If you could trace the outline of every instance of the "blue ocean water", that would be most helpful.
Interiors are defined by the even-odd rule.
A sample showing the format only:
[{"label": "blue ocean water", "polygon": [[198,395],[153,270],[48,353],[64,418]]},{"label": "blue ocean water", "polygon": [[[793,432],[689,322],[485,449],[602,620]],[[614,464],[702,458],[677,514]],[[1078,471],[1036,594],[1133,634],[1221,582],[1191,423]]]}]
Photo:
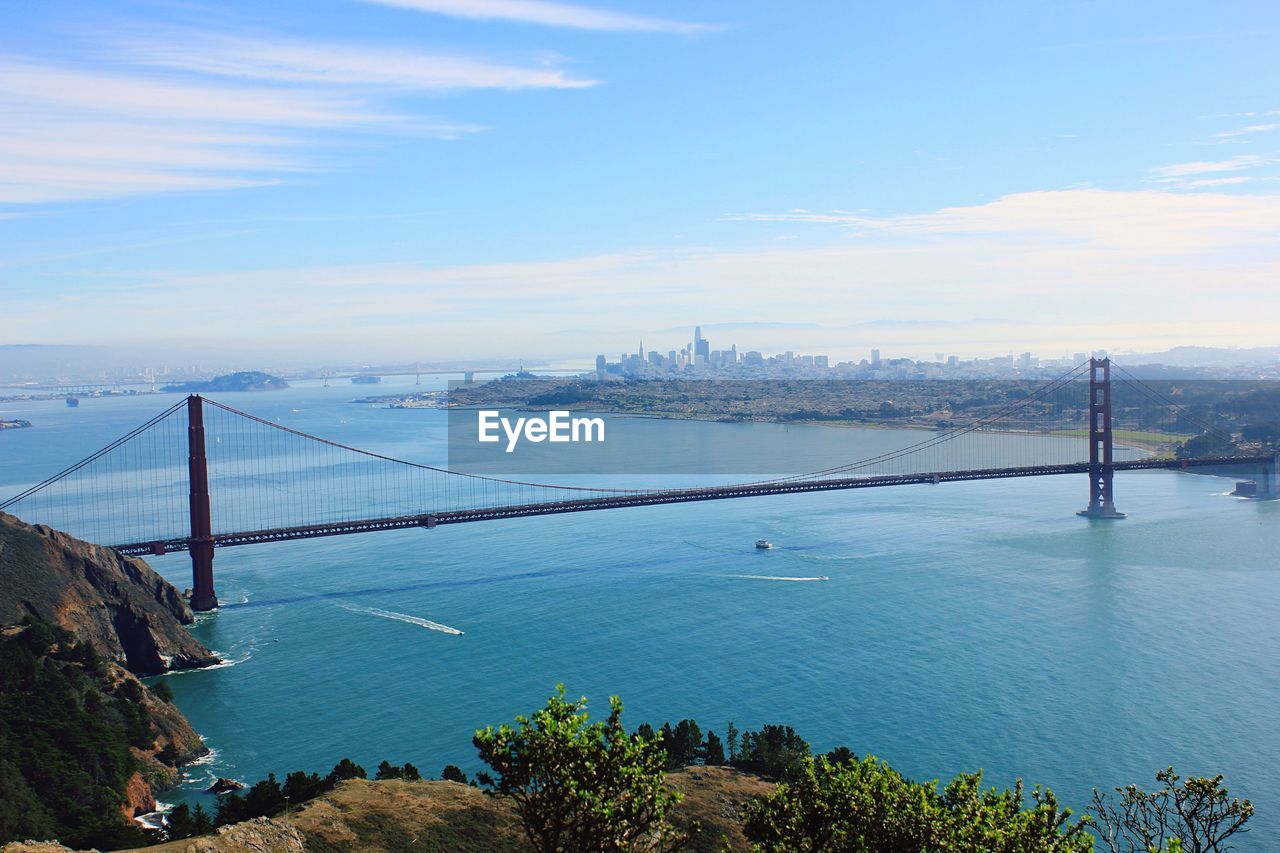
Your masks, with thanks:
[{"label": "blue ocean water", "polygon": [[[1280,759],[1280,630],[1274,612],[1280,585],[1280,505],[1231,499],[1229,480],[1171,472],[1119,474],[1120,523],[1090,523],[1075,516],[1087,497],[1082,477],[1057,477],[788,496],[580,514],[225,549],[215,559],[221,610],[201,617],[193,631],[231,665],[166,676],[180,706],[217,753],[192,771],[181,795],[194,797],[213,775],[249,780],[301,768],[323,772],[345,755],[370,768],[384,758],[435,774],[447,763],[480,770],[470,740],[473,729],[534,709],[560,681],[604,711],[609,694],[622,695],[629,725],[691,717],[722,735],[729,719],[743,729],[775,721],[792,725],[820,751],[839,744],[881,756],[914,778],[944,778],[982,767],[990,784],[1045,783],[1076,809],[1087,805],[1092,787],[1152,783],[1155,770],[1172,763],[1185,773],[1225,773],[1232,792],[1253,798],[1259,813],[1245,847],[1260,847],[1280,824],[1280,801],[1272,775]],[[442,461],[444,424],[438,412],[376,409],[348,402],[357,395],[397,390],[388,383],[373,389],[299,387],[268,395],[218,395],[231,405],[357,446],[426,461]],[[0,434],[0,495],[62,468],[177,400],[163,397],[87,399],[75,410],[54,402],[0,404],[0,417],[28,417],[35,428]],[[183,554],[150,560],[179,587],[189,585],[189,564]],[[728,425],[662,422],[654,428],[714,430]],[[751,547],[762,536],[778,546],[769,552]]]}]

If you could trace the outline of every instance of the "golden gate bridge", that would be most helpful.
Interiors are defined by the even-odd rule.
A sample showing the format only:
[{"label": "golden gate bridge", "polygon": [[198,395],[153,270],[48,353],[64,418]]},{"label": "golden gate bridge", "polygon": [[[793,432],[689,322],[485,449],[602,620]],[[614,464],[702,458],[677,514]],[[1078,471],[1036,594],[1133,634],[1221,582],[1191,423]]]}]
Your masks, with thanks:
[{"label": "golden gate bridge", "polygon": [[[903,447],[817,471],[750,482],[677,488],[616,488],[524,481],[448,470],[356,448],[284,426],[197,395],[188,396],[99,451],[1,503],[0,509],[111,547],[130,557],[189,552],[193,573],[191,608],[209,611],[217,606],[213,568],[215,548],[503,519],[751,497],[909,485],[1075,474],[1087,476],[1089,498],[1080,515],[1097,521],[1124,518],[1115,506],[1114,477],[1117,471],[1164,469],[1218,469],[1255,474],[1254,497],[1276,499],[1280,453],[1241,452],[1223,426],[1198,419],[1176,401],[1127,373],[1123,382],[1145,406],[1119,407],[1136,412],[1133,431],[1118,429],[1112,370],[1122,368],[1105,358],[1088,360],[1062,376],[958,426],[932,431]],[[1187,430],[1188,425],[1227,453],[1174,454],[1174,429]],[[1151,453],[1116,443],[1117,433],[1165,439],[1166,446]],[[1044,440],[990,444],[992,434]]]}]

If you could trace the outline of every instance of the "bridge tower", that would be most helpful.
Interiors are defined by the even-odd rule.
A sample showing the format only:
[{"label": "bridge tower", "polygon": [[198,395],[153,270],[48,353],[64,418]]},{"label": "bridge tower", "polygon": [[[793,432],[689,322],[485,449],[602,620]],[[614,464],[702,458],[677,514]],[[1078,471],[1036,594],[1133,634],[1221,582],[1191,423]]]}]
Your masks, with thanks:
[{"label": "bridge tower", "polygon": [[1090,519],[1124,519],[1125,514],[1117,511],[1114,505],[1113,482],[1114,478],[1111,386],[1110,372],[1111,366],[1109,358],[1090,358],[1089,406],[1089,465],[1090,501],[1087,509],[1077,514]]},{"label": "bridge tower", "polygon": [[1280,452],[1277,452],[1271,460],[1263,465],[1256,482],[1255,498],[1265,500],[1274,500],[1280,498]]},{"label": "bridge tower", "polygon": [[203,399],[198,395],[190,395],[187,399],[189,456],[190,555],[192,564],[193,582],[190,605],[194,611],[206,611],[216,609],[218,604],[214,589],[213,570],[214,544],[212,536],[211,513],[203,416]]}]

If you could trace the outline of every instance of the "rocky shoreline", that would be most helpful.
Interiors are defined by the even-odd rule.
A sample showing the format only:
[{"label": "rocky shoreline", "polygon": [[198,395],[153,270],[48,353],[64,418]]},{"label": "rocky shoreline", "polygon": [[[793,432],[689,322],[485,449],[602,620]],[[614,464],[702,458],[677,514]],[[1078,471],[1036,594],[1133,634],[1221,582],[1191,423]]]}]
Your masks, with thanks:
[{"label": "rocky shoreline", "polygon": [[5,638],[17,640],[32,621],[59,627],[93,649],[102,662],[94,681],[98,704],[104,706],[125,695],[142,711],[154,736],[128,748],[137,768],[121,790],[120,817],[129,819],[157,810],[156,793],[174,787],[181,778],[181,767],[209,751],[178,707],[172,704],[167,690],[149,689],[139,678],[169,671],[205,667],[220,663],[220,658],[206,648],[184,627],[194,622],[194,615],[181,593],[144,562],[41,525],[32,525],[0,512],[0,624]]}]

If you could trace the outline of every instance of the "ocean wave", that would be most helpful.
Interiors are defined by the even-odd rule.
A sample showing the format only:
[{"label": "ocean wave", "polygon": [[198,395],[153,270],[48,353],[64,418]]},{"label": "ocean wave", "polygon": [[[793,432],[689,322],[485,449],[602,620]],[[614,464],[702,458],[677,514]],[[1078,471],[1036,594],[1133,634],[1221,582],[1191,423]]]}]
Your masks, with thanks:
[{"label": "ocean wave", "polygon": [[770,581],[801,582],[812,582],[827,581],[831,579],[827,576],[807,577],[771,576],[746,575],[730,575],[729,577],[740,579],[748,579]]},{"label": "ocean wave", "polygon": [[133,817],[134,821],[143,827],[150,830],[158,830],[164,828],[166,822],[167,814],[174,808],[174,804],[157,801],[157,810]]},{"label": "ocean wave", "polygon": [[221,659],[219,663],[204,667],[170,670],[160,673],[155,677],[175,677],[194,673],[207,672],[227,668],[245,663],[253,657],[253,649],[237,658],[233,658],[222,652],[215,650],[209,650],[213,654]]},{"label": "ocean wave", "polygon": [[[184,771],[197,767],[201,767],[214,764],[220,756],[220,750],[211,747],[207,753],[183,765]],[[202,741],[205,740],[204,736],[200,735]]]},{"label": "ocean wave", "polygon": [[350,611],[408,623],[432,630],[453,635],[463,635],[464,632],[455,628],[415,616],[376,608],[351,605],[342,605],[343,609]]}]

